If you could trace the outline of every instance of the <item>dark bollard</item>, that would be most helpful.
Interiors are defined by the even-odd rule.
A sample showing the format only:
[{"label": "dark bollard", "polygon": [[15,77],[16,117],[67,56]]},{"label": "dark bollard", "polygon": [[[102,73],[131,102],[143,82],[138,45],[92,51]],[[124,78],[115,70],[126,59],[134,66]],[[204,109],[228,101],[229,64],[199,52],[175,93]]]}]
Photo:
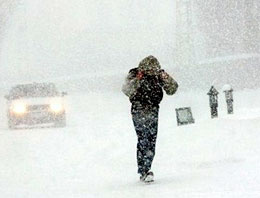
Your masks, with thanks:
[{"label": "dark bollard", "polygon": [[225,95],[227,106],[227,113],[229,114],[233,114],[233,90],[231,86],[229,85],[225,85],[223,88]]},{"label": "dark bollard", "polygon": [[207,94],[208,96],[209,94],[209,100],[211,111],[211,118],[217,118],[218,116],[218,109],[217,111],[218,105],[218,96],[219,92],[212,86]]}]

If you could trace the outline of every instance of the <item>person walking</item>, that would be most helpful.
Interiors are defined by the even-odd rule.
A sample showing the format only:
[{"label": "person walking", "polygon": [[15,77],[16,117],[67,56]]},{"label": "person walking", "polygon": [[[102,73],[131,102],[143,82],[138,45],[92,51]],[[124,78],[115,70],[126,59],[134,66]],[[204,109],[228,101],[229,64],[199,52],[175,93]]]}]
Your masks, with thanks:
[{"label": "person walking", "polygon": [[176,81],[167,73],[162,69],[158,60],[153,56],[148,56],[141,61],[137,67],[130,70],[126,78],[122,88],[123,93],[128,96],[131,103],[132,104],[131,109],[132,118],[138,140],[137,145],[137,156],[138,172],[140,175],[140,180],[146,182],[152,182],[154,175],[151,169],[152,164],[155,154],[156,138],[157,140],[158,121],[159,105],[163,97],[163,89],[167,95],[172,95],[178,90],[178,85]]}]

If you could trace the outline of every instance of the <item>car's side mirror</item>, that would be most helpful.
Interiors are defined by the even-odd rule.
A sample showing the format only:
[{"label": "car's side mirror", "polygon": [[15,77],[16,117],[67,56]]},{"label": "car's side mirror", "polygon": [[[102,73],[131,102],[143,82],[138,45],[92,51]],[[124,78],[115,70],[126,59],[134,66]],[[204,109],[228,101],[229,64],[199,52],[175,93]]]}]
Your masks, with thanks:
[{"label": "car's side mirror", "polygon": [[4,98],[8,100],[10,99],[10,96],[9,95],[5,95]]},{"label": "car's side mirror", "polygon": [[62,92],[62,94],[61,92],[62,96],[68,95],[67,92]]}]

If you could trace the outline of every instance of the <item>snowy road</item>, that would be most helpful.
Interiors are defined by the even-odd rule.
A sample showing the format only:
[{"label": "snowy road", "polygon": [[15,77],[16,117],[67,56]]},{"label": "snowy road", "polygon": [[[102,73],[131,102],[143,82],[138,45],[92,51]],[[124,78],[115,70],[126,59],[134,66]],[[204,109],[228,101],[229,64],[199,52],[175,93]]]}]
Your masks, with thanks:
[{"label": "snowy road", "polygon": [[[126,98],[120,93],[109,93],[73,94],[68,97],[68,126],[64,128],[25,129],[12,131],[7,129],[5,114],[5,101],[1,98],[0,103],[3,108],[0,117],[0,197],[7,198],[92,198],[120,198],[125,197],[134,198],[143,197],[156,198],[182,197],[192,198],[197,197],[260,198],[260,175],[259,171],[260,157],[260,103],[257,99],[260,95],[260,91],[244,91],[235,95],[235,115],[227,116],[224,101],[220,100],[220,108],[219,119],[211,120],[209,115],[208,100],[206,94],[178,94],[172,97],[166,97],[161,104],[157,148],[153,168],[155,175],[155,183],[151,185],[146,185],[139,183],[136,171],[135,149],[136,145],[136,138],[129,112],[130,106]],[[188,126],[177,127],[174,108],[187,105],[192,107],[196,123]]]}]

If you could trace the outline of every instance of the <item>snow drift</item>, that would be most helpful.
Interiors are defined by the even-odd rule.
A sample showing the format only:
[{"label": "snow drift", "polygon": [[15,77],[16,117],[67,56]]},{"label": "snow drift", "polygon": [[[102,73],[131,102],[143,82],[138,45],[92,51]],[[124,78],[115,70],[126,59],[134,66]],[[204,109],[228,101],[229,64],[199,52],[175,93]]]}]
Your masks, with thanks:
[{"label": "snow drift", "polygon": [[[161,105],[159,120],[159,129],[155,160],[152,168],[155,173],[155,183],[147,186],[138,181],[136,162],[136,137],[130,115],[130,105],[127,99],[123,94],[110,92],[85,94],[79,93],[67,96],[68,104],[68,127],[64,129],[56,129],[48,128],[11,131],[7,130],[5,114],[4,109],[0,115],[0,193],[4,198],[18,197],[42,197],[46,198],[97,197],[103,198],[110,197],[193,197],[260,197],[260,176],[258,172],[259,167],[260,145],[259,131],[260,124],[260,104],[259,99],[260,91],[234,92],[235,115],[227,115],[225,107],[224,94],[220,96],[220,110],[218,119],[211,120],[208,105],[208,97],[204,92],[198,93],[193,92],[187,93],[180,92],[172,97],[165,97]],[[177,127],[174,108],[188,105],[192,107],[195,119],[195,124]],[[0,99],[1,106],[5,107],[5,101]]]}]

